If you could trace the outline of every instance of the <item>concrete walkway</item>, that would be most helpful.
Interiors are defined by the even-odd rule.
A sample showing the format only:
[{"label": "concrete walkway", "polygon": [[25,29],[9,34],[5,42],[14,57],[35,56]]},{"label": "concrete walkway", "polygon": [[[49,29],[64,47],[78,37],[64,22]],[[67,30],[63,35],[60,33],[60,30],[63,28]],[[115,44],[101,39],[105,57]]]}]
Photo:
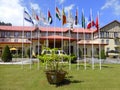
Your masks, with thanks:
[{"label": "concrete walkway", "polygon": [[4,62],[1,60],[0,59],[0,64],[30,64],[36,62],[38,62],[38,59],[33,59],[25,58],[21,59],[23,58],[19,58],[15,59],[15,58],[11,61],[13,62]]}]

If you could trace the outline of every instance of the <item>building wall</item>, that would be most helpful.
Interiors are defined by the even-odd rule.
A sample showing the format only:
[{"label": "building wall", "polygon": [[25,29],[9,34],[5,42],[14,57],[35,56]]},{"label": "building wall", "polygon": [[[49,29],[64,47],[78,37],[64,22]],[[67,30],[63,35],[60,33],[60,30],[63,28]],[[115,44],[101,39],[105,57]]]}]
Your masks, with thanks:
[{"label": "building wall", "polygon": [[120,51],[120,23],[118,21],[114,21],[110,23],[102,28],[101,29],[101,42],[106,42],[108,45],[105,46],[105,52],[112,50],[115,50]]}]

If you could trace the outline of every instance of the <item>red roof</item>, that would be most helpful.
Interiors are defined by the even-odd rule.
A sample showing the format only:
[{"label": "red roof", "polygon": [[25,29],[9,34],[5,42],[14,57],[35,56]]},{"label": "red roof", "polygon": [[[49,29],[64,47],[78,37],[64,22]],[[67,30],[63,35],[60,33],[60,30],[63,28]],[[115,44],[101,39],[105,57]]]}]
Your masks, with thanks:
[{"label": "red roof", "polygon": [[34,31],[35,29],[35,27],[26,26],[22,27],[24,26],[0,26],[0,30],[9,31],[23,31],[21,30],[28,31],[32,31],[30,30]]},{"label": "red roof", "polygon": [[55,27],[40,27],[38,28],[42,31],[44,31],[48,32],[46,31],[51,32],[64,32],[68,31],[69,28],[65,28]]},{"label": "red roof", "polygon": [[[72,40],[72,41],[77,39],[73,38],[62,36],[57,35],[53,35],[51,36],[44,36],[39,38],[43,40],[49,39],[47,40],[55,40],[53,39],[58,40],[63,40],[61,39],[66,40]],[[37,38],[33,38],[33,40],[37,40]]]},{"label": "red roof", "polygon": [[72,30],[74,31],[72,32],[78,33],[76,32],[81,33],[92,33],[97,31],[97,29],[88,29],[80,28],[76,28]]},{"label": "red roof", "polygon": [[[18,44],[22,44],[23,43],[21,42],[0,42],[0,44],[16,44],[14,45]],[[24,42],[23,44],[30,44],[30,42]]]},{"label": "red roof", "polygon": [[[22,30],[27,31],[31,31],[32,30],[33,31],[37,29],[36,27],[24,26],[25,27],[21,26],[0,26],[0,30],[9,31],[24,31]],[[66,28],[56,27],[39,27],[39,30],[43,32],[48,32],[46,31],[51,32],[65,32],[69,31],[70,28]],[[72,31],[71,32],[77,33],[77,32],[81,33],[85,32],[86,33],[92,33],[98,31],[95,29],[88,29],[78,28],[74,28],[70,30]]]}]

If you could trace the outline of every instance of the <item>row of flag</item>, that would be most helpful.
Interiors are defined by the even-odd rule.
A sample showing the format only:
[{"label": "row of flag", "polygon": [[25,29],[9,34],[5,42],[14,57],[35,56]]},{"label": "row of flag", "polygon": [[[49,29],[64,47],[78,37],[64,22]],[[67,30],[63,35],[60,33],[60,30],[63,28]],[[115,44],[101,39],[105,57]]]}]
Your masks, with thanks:
[{"label": "row of flag", "polygon": [[[41,22],[45,24],[52,24],[53,20],[50,12],[48,9],[48,19],[47,21],[45,17],[41,12],[40,15],[38,15],[36,14],[34,9],[32,9],[32,18],[29,13],[28,15],[28,12],[24,10],[24,19],[33,24],[34,24],[33,19],[37,21],[37,22]],[[78,25],[79,22],[78,17],[78,12],[77,8],[76,11],[75,18],[73,18],[72,14],[69,10],[68,15],[68,16],[67,18],[64,10],[64,9],[63,7],[62,14],[60,12],[58,8],[56,6],[56,16],[60,22],[60,19],[62,21],[62,25],[65,25],[63,24],[69,23],[73,24]],[[92,18],[92,13],[90,13],[89,22],[86,27],[86,23],[84,13],[82,9],[81,23],[82,27],[82,28],[86,28],[89,29],[94,26],[98,29],[97,30],[99,29],[99,23],[98,16],[97,14],[96,21],[95,23],[94,20]]]}]

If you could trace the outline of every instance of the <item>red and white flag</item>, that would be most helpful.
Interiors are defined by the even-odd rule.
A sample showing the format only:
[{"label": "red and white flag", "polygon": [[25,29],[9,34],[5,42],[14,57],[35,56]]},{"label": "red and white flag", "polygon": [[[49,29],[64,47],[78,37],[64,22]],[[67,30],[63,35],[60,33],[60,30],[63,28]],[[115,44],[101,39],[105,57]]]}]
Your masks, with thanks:
[{"label": "red and white flag", "polygon": [[36,19],[34,20],[39,21],[40,20],[38,15],[36,14],[34,9],[32,7],[32,15],[33,19]]},{"label": "red and white flag", "polygon": [[87,23],[87,29],[89,29],[94,26],[95,26],[94,20],[92,18],[92,13],[90,13],[88,25]]}]

